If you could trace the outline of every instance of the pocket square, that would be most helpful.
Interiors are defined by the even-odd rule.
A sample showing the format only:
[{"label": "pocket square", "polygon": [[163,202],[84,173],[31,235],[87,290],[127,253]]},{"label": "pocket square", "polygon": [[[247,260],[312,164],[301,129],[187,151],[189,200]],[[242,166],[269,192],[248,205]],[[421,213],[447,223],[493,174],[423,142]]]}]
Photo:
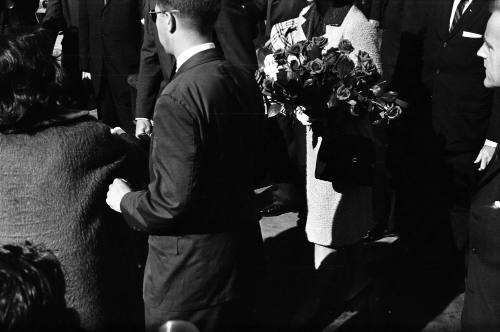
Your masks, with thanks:
[{"label": "pocket square", "polygon": [[466,31],[463,31],[463,32],[462,36],[466,38],[473,38],[478,39],[484,37],[480,34],[474,33]]}]

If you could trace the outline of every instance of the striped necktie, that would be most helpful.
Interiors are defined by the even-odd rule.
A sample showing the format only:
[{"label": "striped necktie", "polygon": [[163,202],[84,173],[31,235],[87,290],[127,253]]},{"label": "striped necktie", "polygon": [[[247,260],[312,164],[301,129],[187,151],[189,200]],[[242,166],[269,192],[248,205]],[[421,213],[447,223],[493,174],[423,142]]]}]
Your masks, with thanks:
[{"label": "striped necktie", "polygon": [[460,0],[460,2],[458,5],[454,14],[453,20],[449,30],[450,32],[453,30],[457,23],[460,19],[462,17],[465,6],[468,1],[469,0]]}]

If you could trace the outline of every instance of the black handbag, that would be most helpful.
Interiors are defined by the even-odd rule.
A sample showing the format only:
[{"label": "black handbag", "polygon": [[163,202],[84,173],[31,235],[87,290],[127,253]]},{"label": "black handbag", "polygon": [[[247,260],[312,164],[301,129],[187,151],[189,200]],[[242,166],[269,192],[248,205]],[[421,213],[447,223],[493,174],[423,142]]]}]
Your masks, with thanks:
[{"label": "black handbag", "polygon": [[347,184],[354,184],[371,186],[374,182],[376,154],[374,142],[370,139],[361,135],[349,134],[344,135],[335,135],[323,137],[318,153],[315,171],[315,177],[318,179],[328,181],[338,185]]}]

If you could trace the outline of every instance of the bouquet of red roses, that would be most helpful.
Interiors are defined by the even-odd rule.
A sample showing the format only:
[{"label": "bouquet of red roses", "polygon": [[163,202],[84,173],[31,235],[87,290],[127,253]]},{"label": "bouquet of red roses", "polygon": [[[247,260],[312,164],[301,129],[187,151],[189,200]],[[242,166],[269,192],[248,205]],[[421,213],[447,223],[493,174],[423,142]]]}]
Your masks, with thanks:
[{"label": "bouquet of red roses", "polygon": [[264,67],[257,72],[256,78],[262,92],[267,108],[267,113],[270,118],[278,113],[291,114],[300,109],[312,118],[321,118],[324,112],[342,108],[348,110],[352,116],[368,115],[372,123],[388,122],[400,116],[405,103],[398,99],[398,93],[390,91],[385,93],[381,76],[369,54],[360,50],[357,55],[352,54],[354,50],[350,40],[342,40],[336,48],[324,49],[329,41],[323,37],[315,37],[310,41],[301,41],[283,50],[279,50],[267,56]]}]

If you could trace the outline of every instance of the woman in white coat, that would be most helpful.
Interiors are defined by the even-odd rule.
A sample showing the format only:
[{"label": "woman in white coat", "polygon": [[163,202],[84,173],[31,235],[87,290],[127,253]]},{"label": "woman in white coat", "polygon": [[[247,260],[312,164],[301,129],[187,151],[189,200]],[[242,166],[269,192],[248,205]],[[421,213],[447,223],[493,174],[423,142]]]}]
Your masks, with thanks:
[{"label": "woman in white coat", "polygon": [[[313,144],[313,132],[310,125],[312,120],[299,111],[296,118],[308,127],[306,131],[307,157],[307,173],[306,177],[307,191],[307,205],[308,209],[306,227],[308,240],[314,244],[314,254],[315,268],[319,270],[323,262],[327,270],[332,270],[328,277],[330,281],[316,282],[315,288],[324,293],[325,283],[332,281],[332,276],[344,279],[332,266],[330,258],[343,249],[351,247],[360,242],[367,233],[374,225],[374,220],[372,210],[372,187],[355,184],[348,184],[342,189],[342,193],[335,190],[332,182],[320,180],[315,177],[316,160],[323,139],[319,137],[317,144]],[[359,50],[368,51],[379,71],[381,67],[378,44],[377,29],[354,4],[352,0],[316,0],[304,8],[298,17],[275,25],[272,29],[270,42],[273,50],[284,49],[300,41],[309,40],[313,37],[323,36],[329,39],[326,49],[338,46],[339,42],[344,39],[351,41],[354,51],[350,56],[355,57]],[[341,260],[333,259],[335,265],[347,265]],[[328,263],[324,260],[329,256]]]}]

